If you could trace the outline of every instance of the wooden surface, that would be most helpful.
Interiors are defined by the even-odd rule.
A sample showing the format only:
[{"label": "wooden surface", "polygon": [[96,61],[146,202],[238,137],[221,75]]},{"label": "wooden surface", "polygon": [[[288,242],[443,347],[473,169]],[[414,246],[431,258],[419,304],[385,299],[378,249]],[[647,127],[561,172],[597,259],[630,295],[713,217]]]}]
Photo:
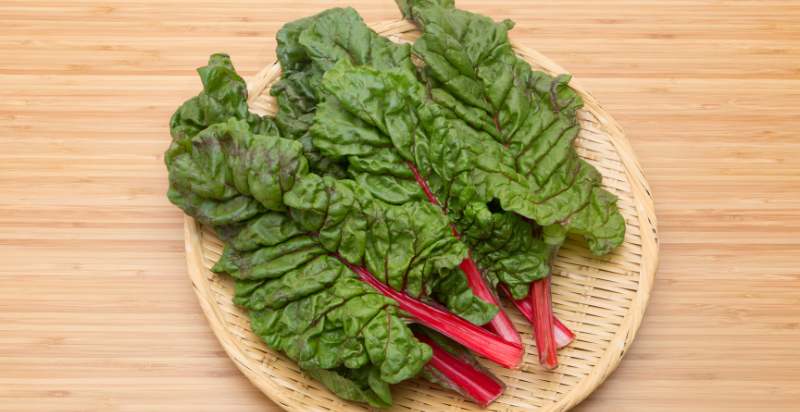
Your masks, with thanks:
[{"label": "wooden surface", "polygon": [[[274,59],[274,33],[283,22],[326,8],[333,2],[308,0],[232,2],[151,0],[108,2],[3,0],[0,9],[0,262],[0,411],[271,411],[277,408],[236,370],[209,330],[186,276],[181,213],[165,200],[166,178],[161,156],[168,143],[167,119],[175,107],[198,90],[200,84],[192,69],[203,64],[209,52],[228,51],[243,74],[251,74]],[[571,70],[625,128],[653,187],[660,226],[661,262],[648,313],[634,345],[614,375],[576,411],[796,411],[800,402],[800,130],[800,4],[793,1],[483,1],[459,1],[464,8],[518,21],[514,36]],[[355,6],[369,22],[397,17],[392,1],[335,1]]]}]

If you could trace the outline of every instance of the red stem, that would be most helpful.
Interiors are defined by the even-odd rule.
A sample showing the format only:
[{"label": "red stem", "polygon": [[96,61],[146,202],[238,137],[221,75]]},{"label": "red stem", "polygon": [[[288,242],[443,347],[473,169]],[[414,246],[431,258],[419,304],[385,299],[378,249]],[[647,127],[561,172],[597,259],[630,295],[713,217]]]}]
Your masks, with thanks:
[{"label": "red stem", "polygon": [[[474,295],[481,299],[498,307],[498,312],[487,326],[498,334],[503,339],[511,343],[522,344],[521,337],[513,325],[510,319],[503,309],[498,300],[484,279],[473,259],[469,256],[461,262],[460,267],[467,277],[468,284]],[[421,187],[429,201],[434,205],[441,206],[441,204],[432,191],[413,163],[409,161],[407,165],[412,172],[418,185]],[[460,235],[455,226],[451,224],[451,230],[455,237],[460,239]]]},{"label": "red stem", "polygon": [[429,201],[435,205],[442,206],[438,200],[431,190],[426,181],[421,175],[416,167],[411,161],[407,161],[407,165],[412,172],[418,185],[421,187]]},{"label": "red stem", "polygon": [[508,342],[496,335],[450,312],[427,304],[404,293],[391,288],[381,282],[364,267],[354,265],[339,257],[339,259],[358,275],[362,281],[367,283],[384,295],[396,301],[401,309],[409,314],[422,324],[443,334],[474,352],[507,368],[515,368],[520,365],[524,352],[522,345]]},{"label": "red stem", "polygon": [[557,351],[554,334],[553,319],[550,286],[550,276],[548,276],[532,283],[530,295],[531,302],[533,306],[534,318],[534,334],[540,362],[546,369],[553,369],[558,366]]},{"label": "red stem", "polygon": [[438,345],[429,337],[422,333],[415,333],[416,338],[431,347],[433,354],[428,365],[436,370],[449,381],[456,390],[464,396],[473,401],[482,407],[486,407],[499,397],[504,391],[504,385],[493,376],[485,373],[471,364],[453,355]]},{"label": "red stem", "polygon": [[[514,305],[525,318],[533,325],[535,325],[535,320],[534,309],[530,298],[526,297],[518,300],[513,298],[513,296],[507,286],[503,284],[499,285],[501,291],[512,301]],[[575,334],[554,315],[553,317],[554,335],[557,347],[560,349],[570,344],[575,338]]]}]

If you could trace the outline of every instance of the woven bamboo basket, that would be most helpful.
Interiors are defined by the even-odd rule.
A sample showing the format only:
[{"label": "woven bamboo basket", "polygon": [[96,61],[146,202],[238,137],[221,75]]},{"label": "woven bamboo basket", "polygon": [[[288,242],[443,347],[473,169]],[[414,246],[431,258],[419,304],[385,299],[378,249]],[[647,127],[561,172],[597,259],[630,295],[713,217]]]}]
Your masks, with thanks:
[{"label": "woven bamboo basket", "polygon": [[[574,79],[570,85],[584,98],[585,105],[579,114],[582,130],[576,142],[577,151],[603,174],[605,187],[619,197],[618,205],[626,220],[627,230],[624,243],[611,254],[601,258],[593,257],[578,239],[570,239],[561,249],[553,269],[553,311],[576,333],[576,341],[559,352],[560,366],[554,371],[546,371],[539,366],[530,326],[512,307],[508,312],[520,332],[527,349],[522,366],[515,371],[483,363],[507,384],[506,393],[488,408],[493,411],[566,411],[587,397],[616,367],[634,338],[646,308],[658,260],[658,244],[653,200],[643,173],[621,128]],[[246,313],[232,304],[233,283],[228,277],[215,275],[208,270],[220,256],[222,244],[211,231],[186,216],[185,223],[185,243],[189,274],[203,310],[214,332],[228,354],[242,372],[270,398],[288,411],[361,411],[367,407],[341,400],[301,372],[297,365],[280,354],[269,349],[250,329]],[[413,380],[397,386],[394,392],[395,410],[429,411],[471,411],[480,409],[456,394],[419,380]],[[251,109],[262,114],[273,114],[276,109],[268,88],[280,75],[280,65],[272,63],[248,82]],[[405,21],[392,21],[370,25],[375,31],[397,42],[412,41],[419,35],[414,26]],[[515,51],[535,68],[554,74],[567,72],[555,63],[533,50],[514,43]]]}]

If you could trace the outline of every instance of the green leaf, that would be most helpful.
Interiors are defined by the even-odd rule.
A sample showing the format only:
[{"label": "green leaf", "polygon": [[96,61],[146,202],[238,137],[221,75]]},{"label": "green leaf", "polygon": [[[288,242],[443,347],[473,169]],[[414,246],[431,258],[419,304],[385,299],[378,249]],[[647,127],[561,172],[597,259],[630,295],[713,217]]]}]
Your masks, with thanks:
[{"label": "green leaf", "polygon": [[321,156],[313,145],[307,132],[312,122],[319,95],[319,83],[324,72],[338,60],[346,60],[354,64],[370,64],[379,67],[412,67],[409,45],[397,45],[377,34],[367,27],[359,15],[352,8],[333,8],[317,15],[286,24],[277,34],[278,45],[277,52],[283,71],[282,78],[271,88],[271,94],[277,98],[278,106],[276,121],[284,136],[299,140],[303,143],[312,171],[344,178],[344,170],[336,160]]},{"label": "green leaf", "polygon": [[466,247],[450,234],[450,228],[447,220],[435,206],[422,202],[407,203],[397,206],[385,204],[372,198],[369,192],[353,181],[308,175],[297,184],[285,197],[286,206],[291,207],[293,217],[300,227],[318,234],[318,241],[328,250],[337,252],[349,262],[364,262],[367,269],[382,281],[394,288],[416,297],[427,295],[435,283],[452,268],[457,266],[466,255]]},{"label": "green leaf", "polygon": [[227,244],[220,261],[211,269],[216,272],[226,272],[238,279],[262,279],[279,277],[318,256],[325,254],[326,250],[320,246],[316,240],[308,236],[297,236],[277,245],[260,248],[252,252],[238,252]]},{"label": "green leaf", "polygon": [[550,272],[551,256],[561,242],[554,245],[547,244],[540,234],[541,228],[512,213],[492,213],[485,204],[474,203],[466,207],[459,223],[463,238],[468,240],[474,258],[479,264],[482,272],[495,287],[499,282],[505,283],[516,299],[520,299],[528,295],[530,282],[546,277]]},{"label": "green leaf", "polygon": [[543,72],[533,71],[527,63],[516,56],[506,34],[513,24],[509,22],[496,23],[487,17],[455,9],[441,2],[423,1],[414,3],[413,9],[400,5],[424,31],[414,45],[414,52],[424,61],[431,98],[473,127],[485,132],[504,147],[513,158],[512,165],[515,171],[526,178],[533,197],[531,207],[502,204],[509,209],[513,208],[544,226],[560,224],[569,232],[583,235],[593,253],[604,254],[620,244],[624,238],[625,224],[616,206],[616,198],[602,188],[600,175],[592,166],[579,158],[572,144],[579,131],[576,111],[583,105],[581,98],[568,86],[569,76],[551,77]]},{"label": "green leaf", "polygon": [[218,235],[228,244],[234,249],[238,251],[250,251],[255,250],[263,246],[272,246],[304,233],[294,222],[286,218],[283,214],[274,212],[264,213],[253,219],[239,225],[221,226],[216,229]]},{"label": "green leaf", "polygon": [[170,187],[167,194],[168,199],[188,215],[192,216],[202,223],[210,226],[219,225],[226,225],[233,224],[244,221],[256,216],[264,211],[263,207],[254,199],[248,196],[236,196],[222,201],[206,199],[189,192],[182,192],[174,187]]},{"label": "green leaf", "polygon": [[[417,297],[423,297],[466,256],[466,247],[451,234],[448,221],[435,206],[420,202],[392,206],[374,198],[356,182],[309,174],[301,143],[276,136],[251,133],[246,121],[232,118],[212,125],[190,137],[174,141],[165,156],[170,176],[170,199],[202,222],[213,224],[226,243],[223,254],[212,270],[227,273],[237,279],[234,302],[249,309],[253,331],[270,346],[285,353],[305,370],[331,370],[331,374],[318,372],[334,390],[377,406],[392,402],[388,386],[417,375],[431,356],[430,348],[416,340],[393,302],[360,280],[338,257],[364,265],[391,286]],[[349,386],[336,376],[355,382],[357,386]],[[364,370],[364,376],[345,370]]]},{"label": "green leaf", "polygon": [[203,90],[199,95],[188,100],[179,107],[170,120],[170,129],[173,139],[191,138],[205,128],[213,124],[226,121],[230,118],[245,120],[253,131],[257,133],[277,133],[277,128],[271,118],[256,115],[248,111],[246,83],[236,72],[228,55],[224,54],[214,54],[209,59],[208,65],[197,69],[203,85]]},{"label": "green leaf", "polygon": [[268,308],[251,311],[251,327],[270,346],[285,353],[304,369],[314,368],[329,369],[344,367],[352,370],[373,364],[380,372],[380,380],[389,383],[396,383],[414,376],[429,359],[431,355],[430,348],[416,340],[401,318],[393,301],[375,292],[372,288],[360,281],[341,263],[331,258],[330,265],[340,265],[339,276],[322,290],[292,301],[279,308]]},{"label": "green leaf", "polygon": [[[499,281],[507,283],[516,296],[524,296],[527,284],[548,274],[550,248],[532,235],[539,227],[517,216],[514,212],[530,212],[532,196],[526,179],[513,170],[513,161],[507,151],[487,134],[475,129],[425,97],[424,89],[409,72],[400,70],[382,71],[340,63],[325,75],[322,85],[331,95],[321,103],[311,131],[315,144],[326,155],[346,157],[358,175],[379,176],[380,180],[359,179],[359,183],[377,197],[398,203],[417,201],[424,196],[408,166],[409,162],[415,165],[473,252],[479,266],[495,285]],[[488,207],[496,198],[502,206],[491,212]],[[409,188],[406,196],[403,191],[388,191],[391,186]]]},{"label": "green leaf", "polygon": [[380,379],[378,375],[377,369],[369,367],[358,369],[349,369],[329,370],[317,368],[309,368],[304,371],[315,379],[319,381],[335,394],[343,399],[358,402],[363,402],[375,407],[382,408],[386,408],[392,405],[392,399],[389,385]]},{"label": "green leaf", "polygon": [[443,7],[454,7],[454,0],[395,0],[404,18],[409,19],[413,17],[415,7],[430,7],[431,5],[435,5]]},{"label": "green leaf", "polygon": [[[174,140],[165,156],[169,174],[171,192],[176,194],[169,197],[189,214],[197,216],[202,222],[217,225],[232,223],[228,213],[225,220],[216,219],[215,204],[227,202],[242,195],[252,197],[259,205],[252,204],[250,199],[242,198],[236,205],[246,204],[244,209],[249,211],[255,209],[286,210],[282,200],[284,189],[292,186],[297,175],[304,175],[308,168],[306,159],[302,156],[303,150],[299,143],[285,139],[252,133],[245,121],[229,118],[226,122],[214,124],[189,139]],[[251,213],[240,212],[241,219],[253,217]],[[208,209],[212,214],[201,213]],[[200,207],[204,203],[212,205]]]},{"label": "green leaf", "polygon": [[447,275],[436,285],[432,295],[452,312],[473,323],[479,325],[484,325],[490,322],[499,311],[498,307],[483,300],[473,294],[463,273],[458,269],[452,271]]}]

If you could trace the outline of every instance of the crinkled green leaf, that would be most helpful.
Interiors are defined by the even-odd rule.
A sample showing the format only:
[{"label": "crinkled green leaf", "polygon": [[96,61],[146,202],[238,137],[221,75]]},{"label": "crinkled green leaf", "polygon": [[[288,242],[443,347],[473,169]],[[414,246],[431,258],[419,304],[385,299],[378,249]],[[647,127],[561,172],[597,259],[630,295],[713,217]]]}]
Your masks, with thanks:
[{"label": "crinkled green leaf", "polygon": [[374,407],[383,408],[391,406],[392,400],[389,384],[380,379],[378,370],[372,366],[358,369],[351,369],[341,368],[334,370],[311,368],[305,370],[310,376],[324,384],[329,389],[338,396],[346,400],[366,403]]},{"label": "crinkled green leaf", "polygon": [[237,251],[251,251],[263,246],[270,246],[278,244],[298,235],[303,234],[303,231],[292,221],[286,218],[283,214],[275,212],[261,213],[261,215],[242,224],[217,227],[217,232],[224,241]]},{"label": "crinkled green leaf", "polygon": [[380,370],[380,379],[388,383],[396,383],[414,376],[431,356],[430,348],[416,340],[398,313],[395,302],[381,295],[359,280],[343,264],[331,258],[330,262],[341,266],[340,275],[324,289],[292,301],[279,308],[267,308],[250,312],[252,330],[271,347],[281,351],[294,360],[304,369],[332,369],[343,367],[354,369],[372,364]]},{"label": "crinkled green leaf", "polygon": [[582,106],[582,99],[568,86],[569,76],[551,77],[542,72],[533,71],[527,63],[515,55],[506,33],[514,24],[507,21],[496,23],[487,17],[455,9],[450,2],[422,1],[413,3],[413,8],[399,4],[422,29],[424,34],[414,43],[414,52],[424,61],[431,98],[473,127],[490,135],[512,155],[514,171],[526,177],[532,197],[530,206],[514,205],[520,212],[544,226],[555,224],[563,225],[567,231],[583,235],[594,254],[605,254],[622,242],[625,229],[624,221],[616,206],[616,197],[601,188],[601,178],[596,169],[578,157],[572,144],[579,131],[576,111]]},{"label": "crinkled green leaf", "polygon": [[490,322],[499,311],[498,307],[483,300],[477,297],[473,294],[463,273],[459,270],[454,270],[442,278],[436,285],[433,291],[432,295],[452,312],[477,325],[484,325]]},{"label": "crinkled green leaf", "polygon": [[[278,54],[284,73],[281,80],[273,87],[272,94],[277,97],[279,109],[276,119],[284,134],[300,139],[306,147],[306,154],[314,170],[324,174],[340,177],[339,170],[325,170],[317,165],[322,158],[337,165],[345,157],[319,154],[317,145],[313,144],[307,132],[310,124],[309,115],[313,115],[322,91],[319,86],[322,75],[336,63],[343,60],[356,65],[368,65],[381,69],[398,68],[412,72],[414,68],[411,62],[409,46],[396,44],[378,35],[368,28],[353,9],[330,9],[312,17],[287,24],[278,34]],[[426,201],[408,168],[403,162],[382,158],[388,152],[380,152],[375,156],[350,157],[348,171],[360,185],[368,186],[374,197],[389,203],[400,204],[411,200]],[[460,301],[471,301],[471,305],[460,304],[458,308],[486,308],[479,316],[477,311],[462,312],[452,305],[450,309],[461,315],[474,320],[485,318],[491,314],[493,306],[481,305],[481,301],[468,290],[458,294],[459,299],[449,299],[453,303]],[[360,131],[350,126],[352,118],[330,126],[339,136]]]},{"label": "crinkled green leaf", "polygon": [[260,310],[267,307],[274,308],[280,308],[290,302],[320,291],[332,284],[340,275],[344,267],[332,257],[325,255],[318,255],[301,264],[274,280],[263,281],[259,280],[253,281],[241,279],[237,280],[237,287],[235,303],[250,309]]},{"label": "crinkled green leaf", "polygon": [[435,283],[452,268],[457,266],[466,255],[466,247],[450,234],[450,228],[446,219],[436,207],[425,202],[412,202],[397,206],[389,205],[373,199],[368,192],[354,181],[310,175],[300,181],[285,197],[286,204],[292,208],[292,215],[301,227],[318,234],[318,241],[329,250],[336,251],[349,262],[362,262],[379,279],[397,290],[401,290],[415,297],[427,295]]},{"label": "crinkled green leaf", "polygon": [[[165,157],[170,177],[171,200],[200,220],[214,226],[227,244],[213,271],[226,272],[236,279],[235,302],[250,309],[252,328],[268,345],[285,353],[306,370],[329,370],[358,384],[359,391],[348,394],[377,406],[391,401],[388,385],[415,376],[431,356],[430,348],[416,340],[393,302],[362,282],[334,255],[368,268],[389,285],[417,297],[423,297],[466,256],[466,247],[451,234],[448,221],[435,206],[423,202],[391,205],[374,198],[356,182],[309,174],[301,143],[276,136],[251,133],[246,121],[231,117],[192,136],[174,140]],[[342,368],[371,370],[365,380],[343,372]],[[335,387],[334,391],[352,391],[354,387]]]},{"label": "crinkled green leaf", "polygon": [[239,252],[227,245],[224,251],[223,255],[213,268],[214,272],[226,272],[238,279],[262,279],[279,277],[316,257],[328,253],[314,238],[307,236],[297,236],[277,245],[264,247],[251,252]]},{"label": "crinkled green leaf", "polygon": [[555,248],[540,237],[541,228],[512,213],[492,213],[486,205],[479,203],[473,203],[464,210],[460,224],[463,237],[468,240],[473,256],[494,286],[499,282],[506,284],[514,297],[519,299],[528,295],[530,283],[534,280],[541,279],[549,274],[551,257]]},{"label": "crinkled green leaf", "polygon": [[276,121],[284,136],[300,140],[303,144],[313,171],[338,177],[344,177],[344,171],[335,160],[321,156],[311,142],[307,132],[312,122],[318,98],[320,80],[324,71],[336,62],[343,59],[356,64],[371,64],[377,67],[412,67],[410,59],[410,47],[406,45],[397,45],[377,34],[367,27],[359,15],[352,8],[334,8],[313,16],[286,24],[277,34],[278,45],[277,52],[283,71],[281,79],[272,86],[271,93],[277,98],[278,106]]},{"label": "crinkled green leaf", "polygon": [[277,44],[276,53],[282,69],[285,72],[302,71],[306,65],[310,64],[310,60],[304,48],[299,42],[299,37],[301,33],[313,23],[317,16],[310,16],[287,23],[277,32],[276,37]]},{"label": "crinkled green leaf", "polygon": [[201,222],[213,225],[225,225],[246,220],[262,210],[285,210],[282,197],[284,193],[283,188],[291,188],[297,175],[304,175],[308,168],[301,144],[290,140],[252,133],[245,121],[230,118],[225,122],[214,124],[190,138],[174,139],[165,156],[169,173],[170,187],[169,198],[187,213],[198,218]]},{"label": "crinkled green leaf", "polygon": [[173,187],[170,187],[167,194],[168,199],[187,214],[194,217],[203,224],[212,225],[228,225],[247,220],[263,212],[264,208],[254,199],[248,196],[237,196],[224,200],[206,199],[189,192],[182,192]]},{"label": "crinkled green leaf", "polygon": [[277,133],[277,128],[272,119],[256,115],[248,111],[246,83],[236,72],[227,54],[214,54],[209,59],[208,65],[197,69],[202,81],[203,90],[199,95],[190,99],[181,105],[173,115],[170,121],[170,129],[173,139],[191,138],[199,132],[212,124],[226,121],[230,118],[245,120],[255,133]]},{"label": "crinkled green leaf", "polygon": [[395,0],[404,18],[409,19],[413,18],[413,11],[414,7],[424,7],[433,5],[437,5],[443,7],[454,7],[454,0]]},{"label": "crinkled green leaf", "polygon": [[411,68],[410,53],[409,46],[404,44],[396,44],[372,31],[363,21],[356,11],[351,8],[337,8],[325,11],[317,15],[312,24],[299,35],[299,42],[304,48],[313,65],[315,65],[323,72],[329,69],[340,60],[346,60],[357,65],[369,65],[381,69],[400,67]]},{"label": "crinkled green leaf", "polygon": [[[408,166],[409,162],[416,166],[452,221],[463,235],[485,275],[494,283],[501,281],[508,284],[515,296],[526,296],[523,290],[527,284],[546,275],[551,251],[530,234],[537,227],[501,208],[491,213],[487,205],[497,198],[504,205],[526,205],[531,200],[526,179],[513,170],[513,161],[505,150],[487,134],[476,130],[427,98],[423,87],[410,72],[401,70],[383,71],[341,63],[325,75],[322,86],[331,94],[320,104],[312,131],[314,143],[325,155],[346,157],[357,176],[379,176],[380,180],[358,179],[359,183],[377,197],[395,203],[414,202],[425,198]],[[402,197],[405,192],[388,190],[393,186],[408,187],[408,197]]]}]

